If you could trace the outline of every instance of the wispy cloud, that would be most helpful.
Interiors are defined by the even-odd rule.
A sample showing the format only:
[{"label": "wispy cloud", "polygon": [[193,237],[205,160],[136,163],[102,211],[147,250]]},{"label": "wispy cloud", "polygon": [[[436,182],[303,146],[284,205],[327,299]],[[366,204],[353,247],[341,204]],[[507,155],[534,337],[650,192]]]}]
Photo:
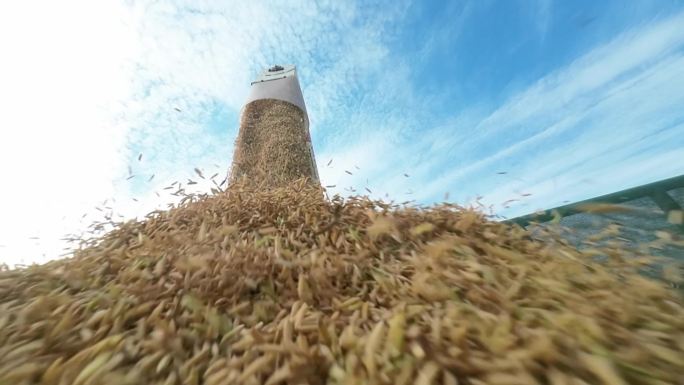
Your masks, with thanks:
[{"label": "wispy cloud", "polygon": [[[462,201],[481,195],[502,214],[514,215],[557,204],[565,200],[575,200],[667,177],[684,172],[681,162],[672,162],[678,156],[684,156],[684,130],[681,107],[684,103],[684,63],[682,59],[684,44],[684,14],[679,14],[625,33],[587,53],[568,66],[555,71],[515,94],[506,102],[486,114],[461,117],[433,127],[424,127],[420,134],[394,144],[391,154],[384,153],[382,144],[375,150],[383,153],[384,167],[375,165],[378,185],[396,196],[410,186],[396,185],[396,165],[415,170],[411,181],[417,201],[430,202],[442,199],[444,192],[450,191],[455,199]],[[402,131],[387,127],[374,135],[383,138],[399,138]],[[504,210],[499,204],[510,199],[522,199]],[[533,194],[525,198],[520,194]],[[648,165],[650,172],[643,172]]]},{"label": "wispy cloud", "polygon": [[552,22],[553,15],[552,11],[553,1],[551,0],[539,0],[530,3],[533,8],[533,18],[536,22],[536,26],[540,37],[540,41],[544,42],[547,33],[550,26]]},{"label": "wispy cloud", "polygon": [[[489,176],[498,169],[525,176],[528,190],[534,190],[534,185],[555,178],[568,178],[575,182],[579,180],[576,175],[588,172],[609,175],[620,169],[623,181],[612,184],[598,184],[595,189],[576,188],[556,192],[565,199],[578,199],[597,190],[615,189],[628,184],[637,184],[684,171],[680,164],[665,164],[638,179],[628,178],[628,172],[621,172],[640,165],[639,153],[657,159],[666,154],[664,150],[671,146],[681,149],[684,142],[680,107],[684,101],[684,69],[681,52],[684,47],[684,13],[624,34],[586,54],[570,65],[543,78],[514,97],[477,123],[473,131],[478,134],[454,141],[451,153],[459,153],[470,162],[463,167],[443,173],[422,190],[422,199],[432,199],[447,186],[470,180],[486,196],[497,197],[514,192],[504,189]],[[599,159],[607,154],[614,154],[610,162]],[[649,141],[659,141],[660,147],[649,146]]]}]

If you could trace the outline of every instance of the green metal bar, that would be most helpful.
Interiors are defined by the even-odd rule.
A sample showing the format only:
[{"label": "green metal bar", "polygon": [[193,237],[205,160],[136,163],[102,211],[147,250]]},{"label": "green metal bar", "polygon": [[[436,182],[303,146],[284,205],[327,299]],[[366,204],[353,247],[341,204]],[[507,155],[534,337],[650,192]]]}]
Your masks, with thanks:
[{"label": "green metal bar", "polygon": [[507,223],[514,223],[524,227],[528,225],[532,222],[546,222],[551,220],[557,215],[564,217],[584,212],[581,207],[588,204],[603,203],[618,204],[645,197],[651,197],[665,213],[671,210],[681,210],[681,207],[667,193],[667,191],[684,187],[684,175],[680,175],[675,177],[635,187],[566,205],[561,206],[536,213],[514,218],[504,221]]},{"label": "green metal bar", "polygon": [[682,210],[681,206],[664,190],[656,191],[650,196],[653,200],[665,214],[673,210]]}]

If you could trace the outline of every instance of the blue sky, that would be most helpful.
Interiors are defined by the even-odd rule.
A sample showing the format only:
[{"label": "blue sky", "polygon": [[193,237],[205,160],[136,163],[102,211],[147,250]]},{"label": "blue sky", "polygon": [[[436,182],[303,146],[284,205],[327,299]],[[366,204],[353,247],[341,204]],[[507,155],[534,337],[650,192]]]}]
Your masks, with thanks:
[{"label": "blue sky", "polygon": [[[497,215],[514,216],[684,173],[684,3],[680,1],[344,1],[168,1],[162,2],[69,0],[59,4],[29,0],[0,6],[0,41],[7,58],[0,73],[0,101],[8,110],[0,119],[0,168],[11,184],[0,201],[10,224],[0,237],[0,261],[39,261],[55,257],[63,233],[81,231],[101,213],[93,208],[103,204],[128,219],[175,201],[163,188],[175,180],[196,179],[193,168],[224,176],[231,161],[240,110],[249,90],[249,83],[261,69],[275,63],[296,63],[311,123],[311,132],[322,182],[341,195],[371,190],[374,197],[427,204],[445,200],[471,205],[477,197]],[[211,184],[200,180],[193,189],[206,192]]]}]

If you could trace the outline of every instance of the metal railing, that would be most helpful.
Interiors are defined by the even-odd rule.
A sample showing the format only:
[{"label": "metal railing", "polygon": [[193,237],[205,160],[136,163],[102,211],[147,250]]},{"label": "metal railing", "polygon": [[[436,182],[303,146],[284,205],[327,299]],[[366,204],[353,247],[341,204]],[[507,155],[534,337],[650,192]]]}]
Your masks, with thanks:
[{"label": "metal railing", "polygon": [[[541,223],[550,221],[555,218],[569,216],[586,212],[585,207],[594,204],[619,204],[646,197],[651,199],[663,212],[667,219],[672,211],[683,209],[670,195],[668,191],[684,187],[684,175],[683,175],[631,188],[585,200],[565,205],[510,219],[503,222],[514,223],[519,225],[525,227],[532,223]],[[684,230],[684,226],[680,224],[680,228]]]}]

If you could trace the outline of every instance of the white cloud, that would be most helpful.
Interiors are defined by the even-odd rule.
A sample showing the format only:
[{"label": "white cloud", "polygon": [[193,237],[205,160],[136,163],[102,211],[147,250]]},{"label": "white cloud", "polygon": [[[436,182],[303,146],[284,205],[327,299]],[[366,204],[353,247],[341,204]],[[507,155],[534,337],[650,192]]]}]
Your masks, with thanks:
[{"label": "white cloud", "polygon": [[533,7],[533,20],[535,21],[537,29],[538,30],[541,42],[544,42],[547,33],[552,20],[553,15],[552,8],[553,5],[552,0],[538,0],[529,4]]},{"label": "white cloud", "polygon": [[[421,112],[429,111],[431,100],[411,98],[410,74],[401,72],[402,63],[394,63],[401,70],[377,78],[380,85],[390,84],[389,102],[364,107],[354,118],[345,121],[353,130],[348,134],[341,133],[343,145],[324,153],[326,159],[337,156],[348,169],[352,163],[362,167],[353,176],[345,175],[341,169],[320,171],[324,184],[337,184],[336,192],[347,193],[341,188],[352,185],[362,194],[368,178],[373,192],[400,201],[413,198],[421,202],[441,201],[446,191],[459,202],[466,203],[480,196],[500,214],[519,215],[543,208],[598,195],[684,173],[682,163],[674,160],[684,157],[684,130],[681,107],[684,103],[684,12],[624,33],[588,52],[569,65],[550,73],[486,114],[476,110],[463,113],[442,123]],[[500,204],[515,198],[506,208]],[[411,178],[402,177],[406,170]],[[394,106],[389,112],[381,109]]]},{"label": "white cloud", "polygon": [[[684,47],[684,13],[670,18],[627,33],[590,52],[567,67],[544,77],[484,118],[471,131],[476,135],[445,138],[453,150],[439,155],[444,156],[462,151],[468,153],[469,163],[446,172],[426,185],[421,191],[420,199],[435,199],[446,188],[462,182],[481,186],[467,189],[472,192],[478,188],[490,203],[500,203],[517,195],[509,185],[502,185],[492,177],[495,171],[504,170],[514,175],[524,176],[528,191],[537,183],[546,183],[553,178],[566,179],[575,184],[584,172],[606,176],[620,172],[611,184],[602,182],[599,189],[614,189],[670,176],[684,171],[679,163],[664,162],[669,155],[649,148],[641,137],[650,133],[666,144],[684,146],[681,107],[684,103],[684,64],[681,51]],[[637,168],[641,160],[636,152],[641,150],[660,161],[651,162],[661,165],[646,177],[632,178],[628,168]],[[566,200],[591,197],[584,189],[573,188],[563,191],[559,188],[556,192]],[[615,153],[611,161],[600,160],[607,153]],[[551,201],[540,199],[539,205],[548,205]],[[521,208],[515,213],[520,214],[529,209]]]},{"label": "white cloud", "polygon": [[[0,67],[0,104],[3,112],[0,116],[0,162],[3,180],[0,203],[3,220],[0,234],[0,262],[12,262],[40,260],[43,253],[52,255],[59,245],[58,236],[77,228],[79,215],[91,209],[101,197],[109,197],[113,189],[111,175],[121,165],[120,150],[125,139],[126,129],[111,123],[114,111],[109,104],[125,95],[128,78],[124,68],[129,58],[135,55],[137,46],[130,29],[121,20],[127,17],[127,10],[116,3],[107,1],[41,2],[27,1],[0,4],[0,46],[3,52]],[[42,238],[38,240],[27,239],[35,236]]]}]

